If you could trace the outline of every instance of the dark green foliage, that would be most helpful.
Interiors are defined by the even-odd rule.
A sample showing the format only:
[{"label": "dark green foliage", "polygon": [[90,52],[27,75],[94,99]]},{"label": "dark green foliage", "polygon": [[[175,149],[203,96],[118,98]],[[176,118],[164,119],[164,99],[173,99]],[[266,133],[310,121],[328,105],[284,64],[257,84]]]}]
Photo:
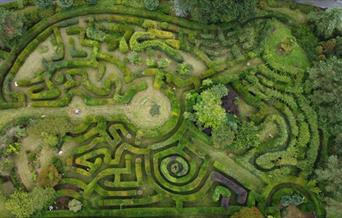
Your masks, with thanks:
[{"label": "dark green foliage", "polygon": [[260,144],[260,140],[258,136],[258,129],[253,122],[243,122],[239,128],[237,130],[236,138],[234,142],[229,146],[229,150],[230,150],[235,153],[241,153],[252,147],[256,147]]},{"label": "dark green foliage", "polygon": [[308,26],[304,25],[296,25],[291,29],[293,36],[295,36],[297,43],[305,50],[307,54],[310,59],[311,60],[315,59],[316,55],[316,48],[318,44],[318,40],[317,38],[312,32]]},{"label": "dark green foliage", "polygon": [[74,2],[73,0],[58,0],[57,2],[58,6],[62,7],[61,8],[65,9],[69,8],[73,6]]},{"label": "dark green foliage", "polygon": [[156,116],[160,114],[160,105],[156,104],[158,103],[153,102],[153,104],[151,106],[150,111],[149,111],[151,116]]},{"label": "dark green foliage", "polygon": [[342,167],[341,160],[336,156],[330,156],[327,163],[326,167],[314,171],[316,172],[317,180],[321,186],[323,190],[324,195],[326,204],[327,216],[329,218],[333,218],[341,216],[342,210]]},{"label": "dark green foliage", "polygon": [[310,99],[317,110],[319,115],[319,119],[321,123],[327,126],[335,145],[340,145],[342,142],[342,76],[342,59],[338,59],[334,57],[324,61],[319,62],[308,71],[308,78],[305,84],[306,91]]},{"label": "dark green foliage", "polygon": [[290,204],[298,206],[299,205],[303,203],[304,203],[305,198],[304,197],[297,194],[293,194],[295,195],[285,195],[281,197],[281,202],[280,202],[283,207],[286,207],[290,205]]},{"label": "dark green foliage", "polygon": [[9,199],[6,200],[5,205],[6,209],[10,211],[15,217],[20,218],[27,218],[32,216],[33,214],[38,212],[44,209],[50,204],[52,203],[55,197],[55,190],[51,188],[44,189],[39,187],[35,188],[31,191],[33,192],[29,193],[22,191],[17,191],[10,196]]},{"label": "dark green foliage", "polygon": [[144,2],[145,8],[152,11],[157,9],[159,6],[159,0],[144,0]]},{"label": "dark green foliage", "polygon": [[92,5],[96,5],[97,1],[98,0],[87,0],[88,4]]},{"label": "dark green foliage", "polygon": [[0,39],[0,48],[9,48],[12,44],[12,40],[16,39],[22,35],[23,33],[23,22],[21,16],[20,16],[15,12],[9,11],[1,7],[0,8],[0,34],[1,32]]},{"label": "dark green foliage", "polygon": [[38,7],[44,9],[48,8],[54,5],[54,1],[52,0],[34,0],[34,4]]},{"label": "dark green foliage", "polygon": [[[194,19],[206,23],[213,23],[228,22],[236,19],[242,22],[246,20],[251,17],[255,16],[257,4],[258,0],[180,0],[178,4],[186,11],[190,11],[191,14]],[[174,9],[178,12],[179,10]]]},{"label": "dark green foliage", "polygon": [[322,38],[325,39],[333,38],[334,36],[341,35],[342,33],[342,9],[340,8],[331,8],[333,9],[328,9],[325,11],[315,12],[310,14],[309,17],[309,21],[314,25],[314,29],[317,35]]},{"label": "dark green foliage", "polygon": [[212,135],[214,144],[218,147],[229,147],[230,144],[233,143],[233,142],[235,138],[235,132],[227,125],[223,125],[219,127],[214,129],[213,128]]}]

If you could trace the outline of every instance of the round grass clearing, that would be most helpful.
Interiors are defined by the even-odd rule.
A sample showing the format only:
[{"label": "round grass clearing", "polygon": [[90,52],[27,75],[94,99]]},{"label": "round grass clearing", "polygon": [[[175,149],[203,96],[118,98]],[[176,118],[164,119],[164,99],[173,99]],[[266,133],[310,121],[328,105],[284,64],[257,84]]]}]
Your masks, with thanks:
[{"label": "round grass clearing", "polygon": [[[143,128],[151,128],[158,127],[162,125],[169,119],[171,111],[171,105],[169,100],[164,94],[159,91],[155,89],[149,83],[149,87],[146,91],[140,92],[134,96],[131,102],[125,109],[125,113],[130,120],[138,127]],[[155,114],[151,112],[151,108],[157,105],[159,108],[159,113]]]}]

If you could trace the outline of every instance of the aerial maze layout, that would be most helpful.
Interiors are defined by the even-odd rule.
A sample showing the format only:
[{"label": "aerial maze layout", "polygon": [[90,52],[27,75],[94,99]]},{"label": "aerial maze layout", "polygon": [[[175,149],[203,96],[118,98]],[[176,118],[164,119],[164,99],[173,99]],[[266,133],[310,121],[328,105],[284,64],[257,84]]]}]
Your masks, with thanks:
[{"label": "aerial maze layout", "polygon": [[[241,24],[206,25],[156,12],[116,5],[112,7],[84,6],[67,11],[62,11],[41,21],[28,31],[12,52],[7,54],[1,65],[0,127],[3,131],[9,126],[32,120],[59,129],[60,154],[66,163],[65,171],[56,189],[58,198],[76,199],[82,202],[84,209],[75,214],[66,209],[45,212],[44,217],[159,216],[193,215],[226,217],[243,207],[256,205],[266,214],[278,208],[272,202],[272,198],[282,189],[290,188],[302,194],[311,203],[316,215],[321,218],[324,213],[316,196],[311,190],[312,184],[307,182],[319,154],[320,138],[316,114],[303,95],[304,70],[310,64],[304,51],[296,42],[289,28],[289,19],[270,12]],[[238,120],[252,120],[258,128],[261,145],[239,154],[233,154],[212,146],[211,137],[183,114],[193,109],[186,97],[190,92],[200,92],[203,81],[225,84],[230,92],[236,92],[239,111]],[[180,75],[175,72],[176,66],[186,63],[192,65],[194,69],[190,75]],[[284,40],[291,41],[293,49],[287,54],[279,54],[278,45]],[[32,187],[32,177],[19,175],[25,187]],[[161,59],[168,60],[166,67],[158,67],[156,62]],[[69,120],[66,126],[60,125],[58,120]],[[160,112],[156,114],[150,113],[152,107]],[[27,166],[27,157],[23,161]],[[94,27],[98,34],[93,34]]]}]

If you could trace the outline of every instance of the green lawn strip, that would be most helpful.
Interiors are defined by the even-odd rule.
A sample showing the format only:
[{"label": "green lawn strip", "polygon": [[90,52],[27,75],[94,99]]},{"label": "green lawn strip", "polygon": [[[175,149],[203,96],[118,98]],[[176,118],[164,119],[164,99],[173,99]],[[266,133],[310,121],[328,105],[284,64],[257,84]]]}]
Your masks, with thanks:
[{"label": "green lawn strip", "polygon": [[[212,148],[212,146],[208,144],[203,142],[199,137],[193,138],[193,142],[188,145],[190,149],[199,150],[209,155],[210,159],[215,161],[214,163],[214,167],[232,177],[238,181],[243,185],[249,189],[256,191],[261,191],[264,186],[266,185],[261,178],[251,172],[238,163],[221,151],[218,151]],[[192,134],[197,136],[198,134],[192,133],[195,131],[191,130]]]}]

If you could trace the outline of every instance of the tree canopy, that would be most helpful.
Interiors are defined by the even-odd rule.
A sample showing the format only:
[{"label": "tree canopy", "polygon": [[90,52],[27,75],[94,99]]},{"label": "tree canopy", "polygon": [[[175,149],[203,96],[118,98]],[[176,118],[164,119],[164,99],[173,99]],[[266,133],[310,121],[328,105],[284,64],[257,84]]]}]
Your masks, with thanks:
[{"label": "tree canopy", "polygon": [[331,9],[327,9],[326,11],[314,12],[309,15],[309,21],[314,25],[314,29],[317,35],[325,39],[328,39],[333,37],[336,35],[341,35],[342,33],[342,9],[340,8],[333,8]]},{"label": "tree canopy", "polygon": [[42,210],[50,204],[54,200],[55,196],[55,190],[51,188],[44,189],[40,187],[35,187],[32,192],[28,193],[28,192],[16,190],[6,201],[5,204],[6,209],[10,211],[15,217],[20,218],[27,218],[32,216],[33,214],[38,212]]},{"label": "tree canopy", "polygon": [[0,40],[0,48],[9,48],[12,43],[10,42],[18,37],[20,37],[23,33],[23,26],[24,26],[23,22],[21,18],[16,12],[12,12],[1,7],[0,8],[0,31],[1,35]]},{"label": "tree canopy", "polygon": [[315,170],[316,176],[317,176],[317,180],[321,185],[324,195],[326,204],[327,214],[327,218],[332,218],[339,217],[338,215],[342,214],[342,167],[341,160],[336,156],[334,155],[329,157],[326,167],[319,169]]},{"label": "tree canopy", "polygon": [[206,128],[212,128],[214,129],[219,127],[227,121],[225,109],[221,107],[221,98],[229,93],[227,89],[223,84],[219,84],[203,91],[198,97],[197,103],[193,106],[195,118],[198,124]]},{"label": "tree canopy", "polygon": [[336,145],[340,145],[342,142],[342,76],[342,59],[337,59],[335,56],[325,61],[322,61],[318,63],[310,69],[308,71],[308,78],[305,84],[306,91],[310,99],[316,108],[316,111],[318,111],[321,123],[326,125],[331,135],[331,137]]},{"label": "tree canopy", "polygon": [[181,11],[177,8],[182,8],[182,10],[188,11],[194,19],[206,23],[213,23],[228,22],[237,19],[243,21],[250,17],[255,15],[257,6],[258,0],[179,0],[175,6],[175,11]]}]

